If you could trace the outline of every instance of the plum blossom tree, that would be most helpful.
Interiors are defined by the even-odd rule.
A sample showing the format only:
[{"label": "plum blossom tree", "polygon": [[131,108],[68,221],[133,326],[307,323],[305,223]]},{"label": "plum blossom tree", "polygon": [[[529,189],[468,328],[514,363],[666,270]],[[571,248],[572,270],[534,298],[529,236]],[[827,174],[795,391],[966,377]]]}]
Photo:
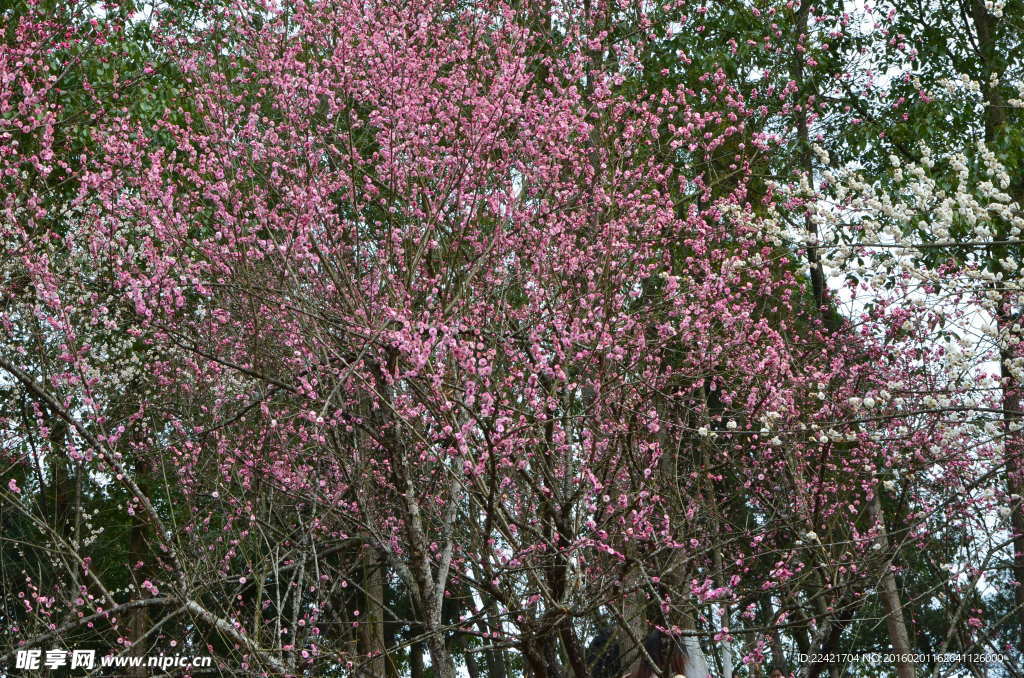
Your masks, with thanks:
[{"label": "plum blossom tree", "polygon": [[[885,617],[892,640],[905,624],[897,574],[905,556],[964,508],[985,506],[983,471],[999,452],[975,441],[969,393],[933,367],[945,350],[912,328],[934,326],[939,309],[909,304],[879,286],[875,307],[846,323],[835,314],[813,258],[811,295],[799,262],[821,244],[785,226],[788,219],[816,219],[809,188],[771,185],[757,174],[769,156],[784,166],[790,138],[768,129],[801,106],[799,86],[753,92],[745,70],[684,59],[670,69],[650,62],[693,11],[683,4],[450,2],[373,3],[335,1],[197,5],[194,21],[167,13],[151,46],[162,60],[130,61],[149,85],[114,86],[82,126],[66,121],[79,110],[45,82],[71,41],[103,52],[127,23],[118,12],[78,23],[31,11],[14,25],[21,47],[4,47],[0,99],[11,150],[0,155],[5,190],[1,384],[17,404],[3,409],[4,517],[20,535],[3,552],[20,571],[4,571],[6,650],[72,642],[122,654],[189,652],[214,655],[220,671],[234,675],[429,675],[469,675],[589,678],[596,668],[587,649],[598,628],[617,645],[623,671],[655,662],[643,642],[653,629],[685,649],[687,677],[759,675],[768,657],[837,651],[871,618]],[[959,606],[949,634],[975,628],[974,601],[958,579],[943,593]],[[942,554],[977,585],[990,540],[969,555]],[[732,15],[766,29],[778,13],[740,9]],[[176,94],[159,105],[148,98],[156,82]],[[39,189],[58,166],[60,194]],[[812,120],[804,118],[795,143],[809,143]],[[827,665],[808,661],[803,674],[818,676]]]}]

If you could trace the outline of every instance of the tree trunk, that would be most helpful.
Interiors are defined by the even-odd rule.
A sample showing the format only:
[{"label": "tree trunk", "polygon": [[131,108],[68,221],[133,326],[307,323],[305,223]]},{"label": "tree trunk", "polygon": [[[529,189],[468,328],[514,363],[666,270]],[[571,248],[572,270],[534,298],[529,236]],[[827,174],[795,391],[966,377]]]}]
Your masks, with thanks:
[{"label": "tree trunk", "polygon": [[[804,226],[810,241],[807,248],[809,271],[812,288],[813,301],[826,327],[833,331],[838,329],[834,321],[834,316],[827,307],[826,282],[818,251],[819,230],[809,211],[804,216]],[[790,71],[791,78],[801,89],[802,94],[807,95],[804,79],[804,54],[798,48],[806,35],[811,5],[810,0],[802,0],[797,12],[795,26],[795,36]],[[810,143],[806,95],[799,107],[796,120],[800,170],[804,172],[810,188],[814,188],[813,158]]]},{"label": "tree trunk", "polygon": [[[895,667],[898,678],[913,678],[916,674],[914,664],[905,659],[911,652],[909,637],[903,614],[902,606],[891,562],[887,560],[885,564],[885,571],[880,582],[880,595],[886,615],[886,625],[892,649],[897,656]],[[873,494],[870,504],[870,515],[880,530],[875,542],[885,554],[889,554],[889,542],[883,514],[880,496],[877,491]]]},{"label": "tree trunk", "polygon": [[427,646],[431,661],[433,672],[433,678],[456,678],[456,674],[454,664],[446,646],[442,635],[439,630],[433,629],[428,629]]},{"label": "tree trunk", "polygon": [[684,664],[684,672],[685,678],[708,678],[710,674],[707,662],[697,636],[693,635],[696,630],[696,625],[691,615],[686,615],[681,625],[684,631],[682,642],[683,646],[686,651],[686,656]]},{"label": "tree trunk", "polygon": [[[1015,584],[1014,596],[1020,631],[1019,643],[1024,648],[1024,511],[1019,498],[1024,494],[1024,436],[1019,428],[1024,424],[1020,414],[1024,405],[1024,394],[1020,385],[1009,369],[1009,361],[1014,357],[1010,351],[1002,350],[1000,363],[1003,388],[1004,451],[1006,490],[1010,498],[1010,526],[1012,533],[1012,557],[1011,570]],[[1001,334],[1005,324],[1012,324],[1014,319],[1006,317],[1005,309],[997,319]]]},{"label": "tree trunk", "polygon": [[471,652],[466,651],[464,657],[467,672],[470,678],[480,678],[479,670],[475,655]]},{"label": "tree trunk", "polygon": [[[1024,432],[1019,429],[1024,422],[1020,414],[1024,398],[1024,389],[1010,368],[1012,358],[1020,357],[1020,351],[1003,345],[1000,352],[1000,364],[1003,392],[1004,452],[1006,487],[1010,500],[1010,518],[1013,544],[1011,570],[1015,584],[1015,602],[1020,629],[1019,644],[1024,647],[1024,516],[1019,499],[1024,493]],[[988,80],[997,69],[996,38],[996,19],[989,12],[981,0],[972,0],[970,5],[971,17],[977,36],[978,54],[982,62],[982,89],[985,99],[984,119],[986,144],[991,145],[999,142],[1008,122],[1007,113],[1008,107],[997,86],[992,86]],[[997,325],[1002,341],[1013,335],[1008,330],[1016,321],[1021,310],[1019,302],[1011,292],[1003,294],[996,316]],[[1019,209],[1024,210],[1024,183],[1018,176],[1010,192]],[[993,246],[988,256],[1002,269],[999,260],[1010,255],[1004,246]],[[1006,224],[999,223],[997,240],[1007,239]]]},{"label": "tree trunk", "polygon": [[384,560],[376,549],[365,545],[362,555],[362,565],[364,600],[363,619],[360,625],[360,650],[371,658],[365,665],[366,674],[375,678],[385,678],[387,658],[385,653],[384,626]]},{"label": "tree trunk", "polygon": [[[781,669],[786,663],[786,655],[782,644],[780,632],[778,628],[772,628],[769,641],[771,654],[771,661],[772,665]],[[775,616],[772,601],[770,596],[766,596],[762,600],[760,606],[760,617],[763,626],[767,627],[773,624]],[[794,632],[794,639],[801,635]],[[803,647],[801,651],[807,651]]]},{"label": "tree trunk", "polygon": [[[142,570],[135,573],[138,578],[144,578],[144,573],[152,567],[148,562],[149,555],[147,545],[146,525],[140,516],[135,516],[130,527],[129,545],[130,563],[132,569],[138,561],[144,563]],[[148,608],[140,607],[126,612],[129,632],[129,640],[133,643],[127,654],[134,657],[144,656],[147,652],[144,644],[140,642],[147,631],[150,623]],[[149,674],[146,667],[133,667],[126,670],[126,675],[132,678],[141,678]]]},{"label": "tree trunk", "polygon": [[622,582],[623,594],[621,613],[622,618],[616,631],[616,641],[620,648],[622,662],[621,666],[623,673],[633,674],[640,665],[641,655],[638,645],[642,643],[647,632],[646,611],[646,603],[642,592],[639,588],[631,593],[627,593],[635,577],[627,582]]},{"label": "tree trunk", "polygon": [[423,659],[423,644],[419,641],[411,643],[409,650],[410,678],[425,678],[425,669]]},{"label": "tree trunk", "polygon": [[[488,678],[507,678],[508,674],[504,652],[499,649],[493,649],[485,652],[485,659]],[[487,612],[486,618],[478,618],[477,625],[481,632],[486,634],[500,628],[499,616],[494,600],[485,593],[480,594],[484,600],[484,608]]]}]

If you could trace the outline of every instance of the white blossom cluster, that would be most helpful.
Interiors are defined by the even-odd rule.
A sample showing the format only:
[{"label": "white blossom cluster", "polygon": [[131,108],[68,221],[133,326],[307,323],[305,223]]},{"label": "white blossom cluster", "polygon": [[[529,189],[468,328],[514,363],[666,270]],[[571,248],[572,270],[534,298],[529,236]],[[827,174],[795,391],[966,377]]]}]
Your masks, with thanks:
[{"label": "white blossom cluster", "polygon": [[[1021,249],[1024,244],[1024,212],[1009,193],[1010,174],[993,151],[980,141],[966,152],[940,152],[921,144],[916,162],[889,156],[885,177],[870,176],[862,168],[830,169],[821,173],[828,190],[807,213],[821,232],[821,253],[830,280],[853,280],[859,312],[881,300],[905,319],[878,328],[899,329],[933,356],[926,368],[935,380],[926,393],[901,384],[888,384],[893,394],[861,393],[846,403],[855,411],[871,411],[875,406],[901,412],[942,413],[945,439],[974,450],[979,459],[999,448],[1007,426],[998,416],[978,416],[978,409],[990,408],[1000,382],[987,377],[999,373],[1001,353],[1003,375],[1024,381],[1024,357],[1018,345],[1024,340],[1024,316],[1012,322],[995,320],[1005,308],[1020,308],[1024,293],[1020,278]],[[911,432],[913,419],[905,426],[865,433],[870,440],[894,439]],[[977,91],[977,84],[961,78],[954,86]],[[937,267],[944,262],[957,264],[945,272]]]},{"label": "white blossom cluster", "polygon": [[[852,171],[838,177],[830,172],[835,203],[820,202],[810,213],[817,224],[830,228],[832,234],[856,232],[855,245],[847,245],[837,238],[829,259],[836,270],[860,272],[865,275],[881,271],[876,264],[857,264],[855,260],[873,247],[877,250],[887,249],[888,271],[896,268],[924,282],[929,275],[915,264],[913,254],[923,248],[959,243],[983,250],[990,243],[1018,241],[1024,237],[1024,214],[1006,190],[1010,183],[1009,172],[980,140],[977,145],[976,164],[973,170],[965,153],[950,153],[937,160],[930,148],[922,147],[920,163],[905,164],[895,157],[889,158],[896,189],[892,190],[866,178],[859,172]],[[1018,270],[1021,262],[1005,255],[998,260],[1001,270],[996,272],[980,267],[974,272],[975,282],[991,288],[993,282],[1002,282],[1003,293],[1010,274]],[[943,189],[935,168],[939,160],[951,171],[945,176],[955,186],[950,193]]]},{"label": "white blossom cluster", "polygon": [[1024,81],[1016,82],[1017,96],[1010,99],[1008,101],[1009,106],[1016,108],[1024,108]]},{"label": "white blossom cluster", "polygon": [[946,78],[938,80],[938,84],[943,87],[946,92],[952,94],[959,93],[960,90],[966,90],[969,94],[981,95],[981,85],[965,74],[961,74],[957,77],[953,78]]},{"label": "white blossom cluster", "polygon": [[1006,3],[1005,0],[985,0],[985,8],[988,13],[994,17],[999,18],[1003,17],[1003,12]]}]

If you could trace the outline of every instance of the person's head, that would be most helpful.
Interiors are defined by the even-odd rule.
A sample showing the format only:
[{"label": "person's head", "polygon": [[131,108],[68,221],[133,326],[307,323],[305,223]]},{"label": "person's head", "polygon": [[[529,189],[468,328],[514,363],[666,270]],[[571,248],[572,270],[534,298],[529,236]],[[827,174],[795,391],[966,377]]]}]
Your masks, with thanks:
[{"label": "person's head", "polygon": [[781,668],[777,667],[773,667],[769,672],[769,678],[785,678],[785,673]]}]

